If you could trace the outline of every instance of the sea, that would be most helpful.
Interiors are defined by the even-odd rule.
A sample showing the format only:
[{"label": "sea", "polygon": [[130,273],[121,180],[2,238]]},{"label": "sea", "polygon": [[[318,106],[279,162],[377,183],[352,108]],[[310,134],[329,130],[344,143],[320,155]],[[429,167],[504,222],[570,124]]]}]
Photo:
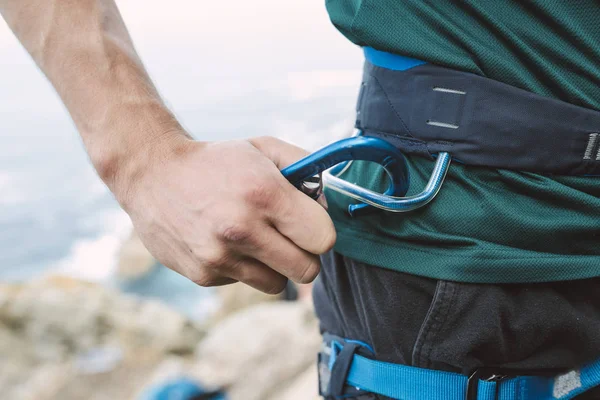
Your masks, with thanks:
[{"label": "sea", "polygon": [[[131,0],[118,2],[139,52],[164,99],[188,131],[198,140],[235,140],[255,136],[272,135],[312,150],[352,133],[356,94],[360,83],[362,57],[359,49],[347,42],[330,24],[322,7],[305,1],[289,7],[272,0],[256,1],[251,11],[243,1],[237,11],[223,5],[201,7],[182,0],[171,2]],[[212,289],[199,287],[167,268],[158,265],[149,275],[135,281],[123,282],[116,278],[115,269],[120,247],[132,230],[131,222],[91,166],[77,132],[59,98],[7,27],[0,19],[0,282],[26,281],[50,274],[60,273],[113,287],[138,296],[158,299],[196,319],[201,319],[216,305]],[[260,14],[262,9],[266,25],[245,20],[250,11]],[[281,12],[281,22],[268,13]],[[312,21],[309,30],[307,24],[297,20],[304,18]],[[214,21],[226,21],[228,28]],[[195,19],[189,15],[195,13],[200,16]]]}]

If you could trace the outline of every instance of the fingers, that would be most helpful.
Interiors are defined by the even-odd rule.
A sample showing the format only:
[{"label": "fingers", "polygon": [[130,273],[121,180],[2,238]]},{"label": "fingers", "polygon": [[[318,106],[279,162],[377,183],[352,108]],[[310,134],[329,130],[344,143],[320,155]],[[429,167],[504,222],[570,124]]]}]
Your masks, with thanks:
[{"label": "fingers", "polygon": [[260,229],[255,230],[254,242],[238,248],[238,250],[253,258],[297,283],[308,283],[313,281],[319,273],[320,267],[320,261],[318,256],[302,249],[284,236],[272,226],[265,226]]},{"label": "fingers", "polygon": [[[218,277],[214,279],[213,279],[210,284],[211,287],[219,286],[223,286],[231,284],[238,282],[237,280],[227,277]],[[210,285],[206,285],[201,282],[194,282],[202,286],[208,286]]]},{"label": "fingers", "polygon": [[[313,281],[319,271],[320,267],[319,257],[305,250],[290,240],[263,218],[251,220],[243,217],[234,217],[235,213],[230,213],[231,220],[217,227],[215,237],[219,238],[217,243],[211,247],[216,249],[214,256],[208,258],[212,261],[205,265],[210,269],[224,265],[233,265],[237,259],[242,257],[252,259],[272,269],[278,273],[299,283],[307,283]],[[239,280],[243,279],[222,270],[228,276]]]},{"label": "fingers", "polygon": [[[298,246],[313,254],[322,254],[332,248],[335,243],[336,237],[335,229],[331,219],[320,203],[315,201],[300,191],[288,182],[277,169],[271,173],[265,174],[260,184],[246,186],[245,201],[252,207],[263,212],[276,229]],[[252,142],[255,147],[274,162],[280,168],[307,153],[303,150],[274,138],[266,137],[256,139]]]},{"label": "fingers", "polygon": [[328,204],[325,196],[324,193],[320,193],[316,201],[326,210],[328,209]]},{"label": "fingers", "polygon": [[243,258],[233,268],[231,272],[231,277],[256,289],[269,294],[276,294],[280,293],[285,289],[287,282],[287,278],[259,261],[248,258]]},{"label": "fingers", "polygon": [[309,152],[299,147],[273,137],[266,136],[249,139],[250,143],[275,163],[278,169],[282,169],[296,161],[308,155]]},{"label": "fingers", "polygon": [[287,278],[259,261],[254,259],[243,257],[239,257],[227,263],[222,263],[219,267],[203,271],[194,282],[203,287],[216,286],[224,285],[234,283],[239,281],[265,293],[272,294],[277,294],[283,291],[287,283]]},{"label": "fingers", "polygon": [[328,251],[334,246],[336,239],[336,232],[332,221],[326,211],[321,205],[290,185],[284,196],[287,198],[277,203],[269,216],[272,223],[278,231],[304,250],[316,255],[324,253]]},{"label": "fingers", "polygon": [[[234,142],[203,148],[202,157],[198,157],[198,168],[185,168],[183,172],[210,167],[219,177],[206,176],[207,186],[216,189],[209,193],[192,188],[181,193],[187,200],[177,210],[189,210],[185,218],[175,215],[175,226],[185,234],[184,245],[178,259],[185,258],[185,275],[201,286],[215,286],[239,281],[267,293],[279,293],[284,289],[288,278],[299,283],[308,283],[316,277],[321,266],[317,256],[332,248],[337,238],[332,220],[321,205],[304,194],[288,182],[280,173],[280,169],[308,154],[300,148],[273,138],[251,139],[252,147],[246,142]],[[174,209],[169,203],[164,206],[169,210]],[[239,169],[237,164],[249,166]]]}]

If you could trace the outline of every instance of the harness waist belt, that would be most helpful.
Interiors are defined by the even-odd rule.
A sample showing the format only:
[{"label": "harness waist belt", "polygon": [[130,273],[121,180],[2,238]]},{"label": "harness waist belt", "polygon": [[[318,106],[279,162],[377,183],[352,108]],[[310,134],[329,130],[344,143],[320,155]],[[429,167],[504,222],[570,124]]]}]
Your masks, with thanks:
[{"label": "harness waist belt", "polygon": [[578,369],[555,374],[536,375],[515,373],[510,375],[496,374],[481,375],[476,372],[471,377],[460,374],[384,362],[372,359],[373,351],[369,345],[358,341],[345,339],[326,333],[324,347],[319,356],[319,379],[320,393],[328,400],[333,400],[373,393],[401,400],[570,400],[600,384],[600,359]]},{"label": "harness waist belt", "polygon": [[478,75],[415,61],[411,63],[402,62],[405,58],[367,48],[364,75],[358,102],[356,127],[369,136],[380,137],[392,143],[405,153],[429,157],[445,152],[449,152],[454,160],[470,165],[558,175],[600,175],[600,112],[542,96]]}]

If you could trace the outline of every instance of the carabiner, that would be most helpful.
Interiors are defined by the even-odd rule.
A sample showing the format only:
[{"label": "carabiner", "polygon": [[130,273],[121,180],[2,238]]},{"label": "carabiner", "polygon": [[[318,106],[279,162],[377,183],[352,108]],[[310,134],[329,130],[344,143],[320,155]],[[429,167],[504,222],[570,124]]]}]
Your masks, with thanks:
[{"label": "carabiner", "polygon": [[[424,206],[433,200],[440,190],[451,162],[451,156],[445,152],[439,153],[431,176],[426,186],[423,191],[416,195],[405,197],[394,195],[390,195],[387,193],[381,194],[359,186],[344,180],[326,171],[323,175],[323,185],[330,189],[380,209],[393,212],[407,212],[415,210]],[[361,209],[362,204],[357,205],[350,205],[348,211],[352,215],[356,215],[356,211]]]},{"label": "carabiner", "polygon": [[[382,166],[390,178],[390,185],[384,194],[392,196],[404,196],[408,190],[409,182],[409,171],[403,154],[395,147],[388,142],[378,138],[362,136],[354,136],[333,143],[313,153],[282,170],[282,174],[295,186],[314,199],[318,198],[321,192],[323,181],[319,176],[328,169],[334,167],[338,172],[349,161],[360,160],[376,162]],[[352,214],[356,213],[359,209],[366,208],[366,204],[353,206]]]},{"label": "carabiner", "polygon": [[[323,185],[328,188],[360,201],[362,204],[354,204],[349,206],[348,211],[352,216],[364,211],[370,205],[380,209],[395,212],[406,212],[422,207],[431,201],[438,193],[444,180],[451,161],[451,156],[447,153],[439,153],[432,175],[424,190],[419,194],[408,197],[404,197],[409,187],[409,170],[403,154],[394,146],[382,139],[366,136],[356,136],[335,142],[285,168],[281,172],[291,183],[315,199],[319,196]],[[338,177],[349,165],[353,160],[359,160],[375,162],[383,166],[390,180],[388,188],[383,194],[375,192],[344,180]]]}]

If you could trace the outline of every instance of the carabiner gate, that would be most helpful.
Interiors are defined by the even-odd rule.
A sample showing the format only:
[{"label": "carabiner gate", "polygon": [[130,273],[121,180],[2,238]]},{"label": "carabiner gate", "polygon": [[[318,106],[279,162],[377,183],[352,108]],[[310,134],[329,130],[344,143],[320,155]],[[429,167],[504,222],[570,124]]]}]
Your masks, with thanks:
[{"label": "carabiner gate", "polygon": [[[373,137],[359,135],[335,142],[315,152],[282,170],[282,174],[294,185],[315,199],[320,195],[322,185],[357,200],[362,203],[350,205],[348,211],[353,216],[368,209],[368,205],[384,210],[394,212],[408,212],[424,206],[436,196],[440,189],[445,177],[451,161],[450,153],[439,153],[433,172],[424,190],[417,195],[405,197],[409,187],[409,170],[404,156],[397,148],[385,140]],[[388,188],[383,194],[375,192],[347,181],[339,177],[354,160],[359,160],[375,162],[382,165],[390,180]]]}]

